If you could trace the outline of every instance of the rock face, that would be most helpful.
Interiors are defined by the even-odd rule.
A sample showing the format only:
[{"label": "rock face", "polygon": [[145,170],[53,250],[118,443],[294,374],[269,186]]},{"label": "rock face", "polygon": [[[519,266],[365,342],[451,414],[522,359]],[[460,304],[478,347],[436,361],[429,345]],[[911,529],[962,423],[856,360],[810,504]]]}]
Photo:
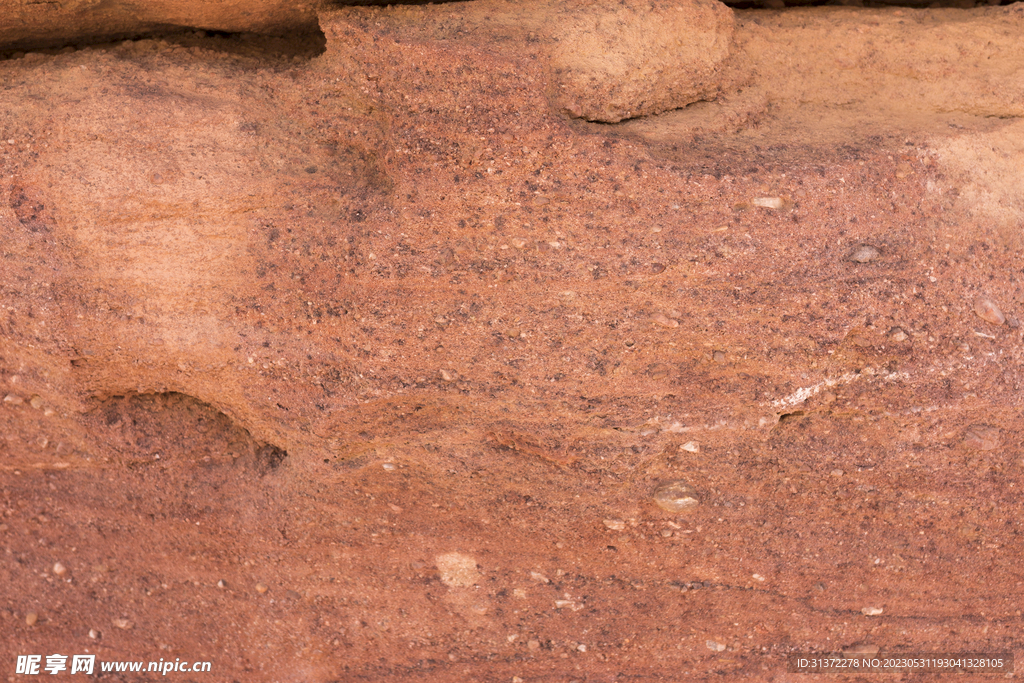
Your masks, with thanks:
[{"label": "rock face", "polygon": [[3,0],[0,4],[0,48],[6,50],[64,46],[139,35],[151,32],[166,32],[185,27],[209,31],[261,33],[283,35],[315,25],[317,1],[313,0],[284,1],[280,0],[220,0],[216,2],[198,3],[169,0],[103,2],[99,0],[67,0],[60,2],[22,2],[18,0]]},{"label": "rock face", "polygon": [[728,57],[733,34],[733,12],[721,3],[709,0],[666,1],[634,3],[610,2],[560,5],[558,13],[551,20],[553,45],[551,67],[554,71],[555,101],[561,109],[573,116],[593,121],[610,122],[677,109],[701,100],[713,99],[719,88],[723,61]]},{"label": "rock face", "polygon": [[[703,3],[526,4],[491,1],[318,11],[325,51],[307,58],[253,38],[200,36],[140,40],[0,61],[0,559],[0,620],[16,653],[62,652],[68,633],[89,634],[115,650],[220,662],[217,677],[241,680],[529,680],[546,676],[670,680],[682,670],[756,678],[786,667],[786,653],[870,642],[882,650],[943,651],[948,628],[977,650],[1016,649],[1019,621],[1004,598],[1019,577],[1020,453],[1021,328],[1018,113],[1021,13],[1010,8],[905,15],[893,10],[741,14]],[[878,626],[893,615],[930,627],[894,636]],[[975,313],[979,294],[996,302],[1006,325]],[[821,57],[820,40],[842,35],[842,48]]]}]

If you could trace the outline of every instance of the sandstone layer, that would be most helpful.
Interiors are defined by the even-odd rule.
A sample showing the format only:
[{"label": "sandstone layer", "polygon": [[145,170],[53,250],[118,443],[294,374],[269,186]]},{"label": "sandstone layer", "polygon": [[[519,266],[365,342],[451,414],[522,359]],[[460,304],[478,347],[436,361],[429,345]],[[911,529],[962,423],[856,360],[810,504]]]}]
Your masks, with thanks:
[{"label": "sandstone layer", "polygon": [[1020,573],[1021,206],[1021,12],[1014,7],[971,10],[834,9],[741,13],[703,2],[529,5],[483,0],[442,5],[319,9],[325,51],[311,58],[240,37],[149,39],[0,61],[0,545],[0,618],[14,654],[97,651],[102,660],[184,658],[214,662],[217,680],[662,680],[729,675],[788,682],[788,654],[876,645],[883,651],[1021,651],[1015,590]]}]

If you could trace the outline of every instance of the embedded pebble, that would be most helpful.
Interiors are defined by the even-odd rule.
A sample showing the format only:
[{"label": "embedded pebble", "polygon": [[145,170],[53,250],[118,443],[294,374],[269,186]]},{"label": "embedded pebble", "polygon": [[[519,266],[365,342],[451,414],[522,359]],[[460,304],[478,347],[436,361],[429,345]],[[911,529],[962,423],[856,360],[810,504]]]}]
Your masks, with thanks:
[{"label": "embedded pebble", "polygon": [[88,634],[89,638],[94,639],[94,640],[99,638],[100,636],[100,632],[95,629],[90,629],[89,633]]},{"label": "embedded pebble", "polygon": [[726,649],[726,645],[722,643],[712,640],[706,640],[706,647],[710,650],[716,652],[721,652]]},{"label": "embedded pebble", "polygon": [[867,263],[877,258],[880,254],[879,250],[869,245],[863,244],[855,247],[850,253],[847,260],[857,263]]},{"label": "embedded pebble", "polygon": [[690,441],[680,446],[680,450],[681,450],[693,453],[697,453],[700,451],[700,447],[698,443],[694,441]]},{"label": "embedded pebble", "polygon": [[265,594],[269,590],[267,585],[261,583],[257,583],[255,587],[256,591],[261,594]]},{"label": "embedded pebble", "polygon": [[713,352],[712,357],[714,361],[719,363],[725,362],[726,358],[725,352],[718,350]]},{"label": "embedded pebble", "polygon": [[66,567],[60,562],[56,562],[53,566],[53,573],[59,577],[61,577],[65,575],[67,571]]},{"label": "embedded pebble", "polygon": [[480,581],[482,577],[477,568],[477,562],[473,557],[460,553],[447,553],[435,557],[435,562],[440,574],[441,581],[449,587],[467,587],[472,586]]},{"label": "embedded pebble", "polygon": [[895,327],[890,330],[889,335],[892,340],[896,342],[902,342],[906,340],[908,336],[904,330],[899,327]]},{"label": "embedded pebble", "polygon": [[31,396],[30,403],[31,407],[35,409],[39,409],[43,407],[44,403],[42,398],[37,395]]},{"label": "embedded pebble", "polygon": [[660,363],[656,363],[649,368],[648,372],[650,377],[655,380],[665,379],[670,374],[670,370],[668,366]]},{"label": "embedded pebble", "polygon": [[877,616],[883,614],[883,608],[869,606],[861,609],[862,614],[869,616]]},{"label": "embedded pebble", "polygon": [[968,428],[963,441],[963,445],[968,448],[987,451],[998,448],[1000,441],[1000,430],[996,427],[981,424],[977,424]]},{"label": "embedded pebble", "polygon": [[125,618],[120,618],[112,620],[112,624],[117,628],[124,630],[128,630],[132,629],[134,624],[129,620]]},{"label": "embedded pebble", "polygon": [[760,207],[774,209],[782,209],[785,205],[785,200],[780,197],[760,197],[752,199],[752,205]]},{"label": "embedded pebble", "polygon": [[447,382],[455,381],[459,375],[454,371],[443,369],[439,372],[441,379]]},{"label": "embedded pebble", "polygon": [[679,326],[679,322],[666,316],[663,314],[658,314],[652,317],[652,321],[659,325],[669,328],[675,328]]},{"label": "embedded pebble", "polygon": [[25,621],[26,625],[31,627],[35,625],[38,621],[38,617],[37,613],[33,612],[26,613]]},{"label": "embedded pebble", "polygon": [[538,640],[529,640],[527,644],[528,649],[533,651],[537,650],[542,646]]},{"label": "embedded pebble", "polygon": [[661,485],[654,491],[653,500],[657,506],[669,512],[678,513],[693,508],[699,504],[696,490],[692,486],[681,480],[676,480]]},{"label": "embedded pebble", "polygon": [[974,311],[976,315],[986,321],[998,325],[1005,324],[1006,318],[997,305],[992,299],[986,296],[979,296],[974,303]]},{"label": "embedded pebble", "polygon": [[625,529],[625,523],[623,520],[615,519],[605,519],[603,522],[606,527],[611,530],[616,531],[620,531]]},{"label": "embedded pebble", "polygon": [[14,394],[9,394],[4,397],[3,401],[12,405],[22,405],[24,402],[23,398]]}]

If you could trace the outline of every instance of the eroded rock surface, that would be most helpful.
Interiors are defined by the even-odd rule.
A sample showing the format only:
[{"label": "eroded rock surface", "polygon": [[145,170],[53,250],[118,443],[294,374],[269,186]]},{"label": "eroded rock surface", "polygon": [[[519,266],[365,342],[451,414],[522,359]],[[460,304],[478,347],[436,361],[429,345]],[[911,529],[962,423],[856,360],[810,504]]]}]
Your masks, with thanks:
[{"label": "eroded rock surface", "polygon": [[[5,596],[0,617],[19,654],[102,644],[144,659],[154,650],[210,661],[238,680],[524,678],[558,675],[663,680],[683,671],[764,678],[784,670],[787,653],[849,646],[894,651],[1019,651],[1019,618],[1005,591],[1019,575],[1020,306],[1019,155],[1008,142],[1019,123],[1014,8],[908,14],[906,9],[738,15],[705,3],[590,5],[593,29],[565,5],[522,6],[492,1],[320,12],[327,50],[315,59],[154,40],[0,62],[0,472]],[[659,487],[682,480],[693,497],[659,508]],[[982,295],[1005,317],[998,326],[974,311]],[[842,36],[842,48],[816,59],[822,36]],[[61,563],[61,578],[26,571]],[[985,56],[985,68],[954,57],[963,52]],[[919,120],[902,117],[911,100],[922,103]],[[588,123],[658,113],[619,125]]]}]

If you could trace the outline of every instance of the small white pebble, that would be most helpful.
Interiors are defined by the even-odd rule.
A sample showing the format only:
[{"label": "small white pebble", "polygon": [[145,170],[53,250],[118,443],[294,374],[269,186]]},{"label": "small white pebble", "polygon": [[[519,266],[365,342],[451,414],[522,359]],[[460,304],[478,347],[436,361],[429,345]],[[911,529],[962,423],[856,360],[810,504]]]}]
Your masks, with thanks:
[{"label": "small white pebble", "polygon": [[760,207],[774,209],[780,209],[784,207],[785,201],[780,197],[760,197],[752,199],[752,205]]},{"label": "small white pebble", "polygon": [[979,296],[974,303],[974,311],[976,315],[986,321],[996,325],[1001,325],[1005,323],[1005,317],[996,303],[991,298],[984,296]]},{"label": "small white pebble", "polygon": [[52,572],[57,576],[61,577],[65,575],[67,571],[66,567],[60,562],[56,562],[53,566]]},{"label": "small white pebble", "polygon": [[726,649],[726,645],[722,643],[712,640],[707,640],[706,643],[707,648],[712,651],[717,652],[721,652]]},{"label": "small white pebble", "polygon": [[679,322],[666,316],[663,314],[656,314],[652,319],[653,322],[664,327],[671,328],[675,328],[679,326]]},{"label": "small white pebble", "polygon": [[856,263],[867,263],[877,258],[880,254],[879,250],[869,245],[862,244],[855,247],[851,252],[848,257],[849,260]]},{"label": "small white pebble", "polygon": [[387,462],[389,463],[384,463],[382,464],[382,468],[387,471],[393,471],[398,468],[397,467],[394,463]]},{"label": "small white pebble", "polygon": [[4,397],[3,401],[12,405],[22,405],[24,402],[23,398],[14,394],[9,394]]},{"label": "small white pebble", "polygon": [[883,608],[875,607],[865,607],[861,609],[862,614],[869,616],[877,616],[883,614]]},{"label": "small white pebble", "polygon": [[697,453],[700,451],[700,447],[698,443],[694,441],[690,441],[680,446],[680,450],[681,450],[693,453]]},{"label": "small white pebble", "polygon": [[675,480],[663,484],[655,490],[652,497],[655,504],[662,509],[674,513],[679,513],[695,507],[699,504],[699,499],[693,487],[681,480]]},{"label": "small white pebble", "polygon": [[620,531],[625,529],[625,523],[623,520],[615,519],[605,519],[603,522],[606,527],[611,530],[616,531]]}]

